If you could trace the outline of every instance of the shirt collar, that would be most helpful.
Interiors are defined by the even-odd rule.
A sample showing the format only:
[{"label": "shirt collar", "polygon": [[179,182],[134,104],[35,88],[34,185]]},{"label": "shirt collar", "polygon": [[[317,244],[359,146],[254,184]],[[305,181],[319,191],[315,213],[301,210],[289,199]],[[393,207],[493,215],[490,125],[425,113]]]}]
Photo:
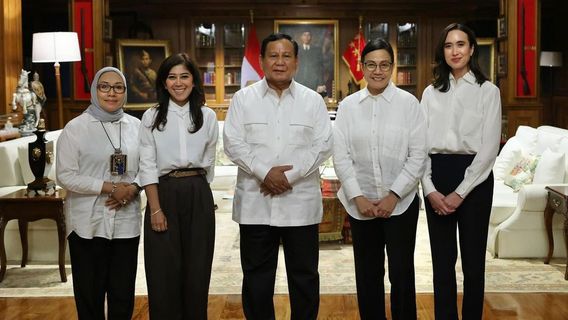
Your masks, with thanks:
[{"label": "shirt collar", "polygon": [[396,89],[395,85],[391,82],[389,82],[387,86],[383,92],[381,94],[377,95],[372,95],[369,91],[367,87],[366,87],[360,91],[359,99],[359,103],[366,99],[369,98],[374,99],[378,99],[379,97],[383,97],[387,102],[391,102],[396,91]]},{"label": "shirt collar", "polygon": [[[471,84],[475,84],[476,82],[476,78],[474,74],[470,69],[461,79]],[[451,81],[453,80],[455,84],[456,81],[452,73],[450,72],[449,76]],[[459,82],[459,79],[458,80]]]},{"label": "shirt collar", "polygon": [[171,111],[183,116],[184,115],[189,112],[189,100],[184,106],[180,106],[174,102],[170,99],[169,102],[168,107],[168,111]]},{"label": "shirt collar", "polygon": [[[275,90],[269,87],[265,77],[260,81],[259,87],[260,93],[263,98],[270,91],[274,92],[275,94]],[[289,87],[282,92],[282,96],[283,96],[287,93],[289,93],[293,99],[295,97],[297,89],[297,85],[295,81],[296,80],[292,80]]]}]

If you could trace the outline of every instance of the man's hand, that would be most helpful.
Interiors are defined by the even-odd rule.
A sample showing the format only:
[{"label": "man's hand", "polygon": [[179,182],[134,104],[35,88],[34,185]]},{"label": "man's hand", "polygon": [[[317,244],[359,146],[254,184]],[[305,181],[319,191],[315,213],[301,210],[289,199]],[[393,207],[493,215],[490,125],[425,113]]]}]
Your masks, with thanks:
[{"label": "man's hand", "polygon": [[284,173],[285,172],[292,169],[294,167],[291,165],[284,165],[282,166],[278,166],[271,168],[267,174],[261,187],[261,192],[266,195],[262,186],[266,187],[271,195],[276,195],[281,194],[287,191],[292,190],[292,187],[289,183]]}]

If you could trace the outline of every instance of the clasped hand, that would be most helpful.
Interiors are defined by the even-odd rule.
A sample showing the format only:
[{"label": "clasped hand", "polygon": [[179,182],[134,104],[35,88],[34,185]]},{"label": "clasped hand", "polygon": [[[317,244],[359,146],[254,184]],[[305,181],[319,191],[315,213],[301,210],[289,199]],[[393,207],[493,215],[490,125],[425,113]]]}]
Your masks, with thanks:
[{"label": "clasped hand", "polygon": [[137,195],[137,188],[129,183],[123,182],[119,182],[121,183],[116,183],[116,190],[109,196],[105,202],[105,205],[111,209],[118,210],[129,203],[134,200]]},{"label": "clasped hand", "polygon": [[398,201],[398,199],[394,194],[390,193],[387,196],[379,200],[372,201],[363,196],[359,196],[355,198],[355,202],[358,210],[362,215],[370,217],[374,217],[389,218],[391,215]]},{"label": "clasped hand", "polygon": [[455,191],[446,196],[441,193],[437,191],[434,191],[427,195],[427,197],[435,213],[439,215],[448,215],[454,213],[461,204],[463,200]]},{"label": "clasped hand", "polygon": [[292,169],[294,167],[291,165],[284,165],[282,166],[277,166],[270,169],[260,187],[260,192],[265,196],[273,196],[281,194],[290,190],[292,190],[292,186],[290,185],[286,176],[284,173]]}]

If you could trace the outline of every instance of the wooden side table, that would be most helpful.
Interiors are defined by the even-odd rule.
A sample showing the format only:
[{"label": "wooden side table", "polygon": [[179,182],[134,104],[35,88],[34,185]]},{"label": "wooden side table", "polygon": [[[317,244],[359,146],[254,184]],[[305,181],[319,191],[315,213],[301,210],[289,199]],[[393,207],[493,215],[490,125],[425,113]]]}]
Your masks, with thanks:
[{"label": "wooden side table", "polygon": [[6,195],[0,198],[0,262],[1,266],[0,273],[0,282],[3,280],[6,270],[7,261],[4,240],[5,227],[9,220],[18,219],[19,229],[22,247],[22,256],[21,267],[25,267],[27,263],[28,253],[27,227],[29,222],[35,221],[41,219],[51,219],[55,221],[57,226],[59,245],[59,270],[62,283],[67,281],[65,266],[66,233],[65,218],[63,208],[65,197],[65,190],[57,190],[54,195],[44,196],[35,196],[32,194],[28,195],[27,189],[22,189]]},{"label": "wooden side table", "polygon": [[[554,212],[564,215],[565,220],[564,223],[564,238],[567,250],[568,250],[568,187],[562,186],[547,186],[546,189],[548,193],[548,198],[546,207],[544,213],[545,224],[549,247],[547,258],[545,260],[545,264],[549,263],[554,251],[554,245],[552,227],[552,221]],[[568,280],[568,258],[565,274],[565,280]]]}]

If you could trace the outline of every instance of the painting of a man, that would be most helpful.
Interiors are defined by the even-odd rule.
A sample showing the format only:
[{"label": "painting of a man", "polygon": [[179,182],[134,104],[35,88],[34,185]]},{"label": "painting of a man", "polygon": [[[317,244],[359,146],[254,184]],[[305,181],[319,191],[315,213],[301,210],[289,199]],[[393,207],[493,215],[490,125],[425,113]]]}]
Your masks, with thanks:
[{"label": "painting of a man", "polygon": [[300,37],[301,41],[298,53],[299,64],[297,72],[294,78],[295,80],[311,89],[321,93],[326,91],[325,85],[323,79],[323,52],[321,47],[312,44],[312,33],[309,31],[304,31]]},{"label": "painting of a man", "polygon": [[156,71],[151,66],[152,60],[149,53],[143,49],[140,52],[138,65],[134,68],[130,76],[130,80],[129,87],[130,91],[129,100],[133,102],[139,102],[156,101],[156,91],[155,86],[157,75]]}]

